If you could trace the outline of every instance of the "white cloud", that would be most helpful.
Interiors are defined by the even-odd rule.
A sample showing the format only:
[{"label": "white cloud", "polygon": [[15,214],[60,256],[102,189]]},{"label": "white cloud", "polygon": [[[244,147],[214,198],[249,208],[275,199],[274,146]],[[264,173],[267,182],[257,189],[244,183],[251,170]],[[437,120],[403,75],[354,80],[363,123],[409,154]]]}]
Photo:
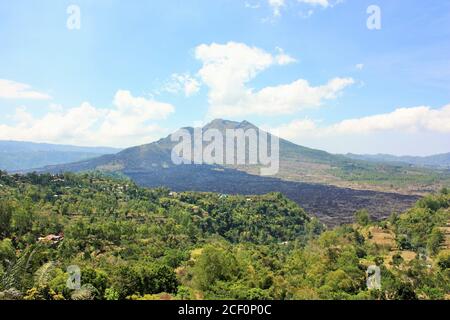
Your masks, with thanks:
[{"label": "white cloud", "polygon": [[355,67],[357,70],[363,70],[364,66],[364,64],[360,63],[361,64],[356,64]]},{"label": "white cloud", "polygon": [[340,3],[344,2],[344,0],[259,0],[258,2],[254,3],[247,1],[244,2],[246,8],[253,9],[257,9],[261,8],[261,3],[265,2],[272,12],[272,16],[262,19],[262,22],[266,22],[273,23],[282,16],[282,10],[289,6],[292,10],[296,7],[309,8],[314,8],[305,11],[301,10],[298,14],[301,18],[305,19],[310,17],[314,14],[314,10],[318,7],[324,9],[331,8],[335,6]]},{"label": "white cloud", "polygon": [[19,99],[42,100],[47,100],[52,98],[47,94],[32,90],[30,85],[9,80],[4,79],[0,79],[0,98],[9,99]]},{"label": "white cloud", "polygon": [[368,134],[379,131],[400,130],[407,132],[415,132],[423,130],[441,133],[450,133],[450,104],[439,109],[433,109],[428,106],[422,106],[407,108],[401,108],[389,113],[375,115],[359,118],[345,120],[329,126],[321,127],[314,121],[309,119],[295,120],[288,124],[279,128],[280,132],[292,138],[295,131],[305,132],[310,131],[317,135],[326,136],[324,135],[349,134]]},{"label": "white cloud", "polygon": [[320,106],[324,100],[333,99],[346,87],[354,83],[352,78],[337,78],[330,80],[327,84],[315,87],[310,85],[308,81],[300,79],[288,84],[266,87],[258,91],[248,87],[248,83],[264,70],[272,66],[289,64],[297,61],[278,48],[276,56],[255,47],[250,47],[241,43],[230,42],[226,44],[199,45],[196,49],[195,54],[197,59],[201,61],[203,65],[199,72],[199,76],[209,89],[209,117],[229,117],[244,116],[252,114],[263,115],[270,115],[291,114],[302,109]]},{"label": "white cloud", "polygon": [[298,61],[294,58],[286,54],[282,48],[277,47],[276,49],[278,53],[275,57],[276,63],[280,65],[286,65],[297,62]]},{"label": "white cloud", "polygon": [[324,8],[331,6],[331,4],[329,0],[297,0],[298,2],[307,4],[315,6],[320,6]]},{"label": "white cloud", "polygon": [[118,90],[115,95],[113,103],[117,107],[117,111],[126,115],[134,115],[141,118],[151,120],[164,119],[170,114],[174,112],[174,107],[170,104],[158,102],[154,100],[143,98],[145,97],[133,97],[130,91],[122,90]]},{"label": "white cloud", "polygon": [[[323,9],[332,8],[337,5],[345,1],[343,0],[297,0],[298,3],[304,4],[310,7],[320,7]],[[306,15],[304,13],[303,17],[310,17],[314,12],[311,8]]]},{"label": "white cloud", "polygon": [[112,109],[96,108],[86,102],[77,107],[65,110],[61,109],[55,109],[40,117],[35,117],[22,108],[16,110],[14,118],[16,124],[12,125],[0,124],[0,139],[58,143],[92,146],[101,145],[123,147],[148,143],[159,137],[163,130],[152,122],[154,120],[163,119],[175,111],[172,105],[151,100],[141,97],[133,97],[129,91],[119,90],[115,95]]},{"label": "white cloud", "polygon": [[[299,119],[273,129],[282,137],[297,143],[328,150],[332,152],[339,152],[344,153],[348,152],[371,153],[381,152],[401,154],[419,154],[424,150],[429,149],[429,153],[450,152],[450,104],[438,109],[434,109],[428,106],[422,106],[396,109],[393,112],[346,120],[326,126],[320,125],[320,122],[309,119]],[[418,149],[416,142],[424,141]]]},{"label": "white cloud", "polygon": [[268,3],[270,7],[271,7],[273,11],[273,15],[277,17],[281,16],[281,8],[285,6],[285,0],[268,0]]},{"label": "white cloud", "polygon": [[199,81],[188,73],[180,74],[176,73],[172,74],[169,82],[164,85],[163,90],[174,94],[178,94],[182,91],[187,98],[197,93],[200,89],[201,85]]},{"label": "white cloud", "polygon": [[258,3],[254,3],[254,4],[250,2],[246,1],[245,3],[245,7],[251,9],[256,9],[260,8],[260,4]]}]

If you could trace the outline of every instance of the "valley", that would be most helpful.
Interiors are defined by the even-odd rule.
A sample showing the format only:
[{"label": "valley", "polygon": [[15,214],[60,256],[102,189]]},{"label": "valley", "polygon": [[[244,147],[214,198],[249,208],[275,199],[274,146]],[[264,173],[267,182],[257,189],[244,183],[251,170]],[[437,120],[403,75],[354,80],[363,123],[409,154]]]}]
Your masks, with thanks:
[{"label": "valley", "polygon": [[334,226],[352,221],[354,212],[363,209],[367,209],[373,218],[377,220],[384,219],[394,212],[402,212],[414,204],[419,198],[419,196],[344,188],[327,185],[282,180],[277,178],[262,177],[231,169],[224,169],[211,166],[196,166],[187,165],[151,171],[126,171],[122,173],[140,185],[147,187],[155,187],[164,186],[175,191],[187,191],[214,192],[224,194],[239,194],[243,195],[262,194],[273,192],[280,192],[318,218],[329,226]]}]

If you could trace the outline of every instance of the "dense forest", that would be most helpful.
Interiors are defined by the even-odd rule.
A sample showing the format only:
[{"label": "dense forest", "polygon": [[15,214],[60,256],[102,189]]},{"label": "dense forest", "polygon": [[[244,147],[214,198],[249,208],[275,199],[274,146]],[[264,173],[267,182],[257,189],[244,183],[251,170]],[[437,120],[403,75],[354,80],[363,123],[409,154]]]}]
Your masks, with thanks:
[{"label": "dense forest", "polygon": [[[330,229],[279,193],[256,196],[238,196],[223,194],[186,192],[178,193],[163,188],[143,189],[124,177],[108,177],[98,174],[47,174],[9,175],[0,171],[0,299],[54,300],[181,299],[243,299],[254,300],[277,299],[450,299],[450,254],[448,237],[450,218],[450,193],[446,190],[423,198],[411,209],[403,213],[393,213],[387,221],[373,221],[365,210],[355,212],[355,223]],[[375,264],[381,269],[381,288],[369,290],[366,284],[366,269]],[[74,265],[81,271],[81,285],[75,288],[68,285]]]}]

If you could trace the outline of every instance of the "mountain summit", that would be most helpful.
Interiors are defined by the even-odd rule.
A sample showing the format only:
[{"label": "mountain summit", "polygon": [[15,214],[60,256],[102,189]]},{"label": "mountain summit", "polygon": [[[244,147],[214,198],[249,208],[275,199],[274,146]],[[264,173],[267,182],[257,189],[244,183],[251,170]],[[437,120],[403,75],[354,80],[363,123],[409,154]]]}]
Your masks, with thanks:
[{"label": "mountain summit", "polygon": [[[135,171],[152,171],[160,169],[166,169],[174,166],[171,156],[173,148],[178,142],[172,140],[170,135],[155,142],[126,149],[114,155],[107,155],[81,162],[49,167],[44,168],[53,172],[68,171],[79,171],[94,170],[120,172]],[[285,165],[281,169],[280,173],[281,178],[286,170],[290,170],[290,174],[294,176],[300,174],[301,176],[301,170],[291,171],[292,166],[304,165],[311,168],[310,164],[333,165],[339,164],[349,160],[342,156],[333,155],[323,151],[311,149],[296,145],[283,139],[279,139],[280,143],[280,161]],[[241,129],[245,130],[252,129],[262,132],[258,127],[247,121],[239,122],[221,119],[215,119],[201,128],[203,133],[210,129],[216,129],[225,134],[226,130],[231,129]],[[254,173],[256,167],[239,166],[240,170]],[[195,128],[189,127],[185,127],[180,130],[185,130],[192,134]],[[269,133],[268,138],[273,137]]]},{"label": "mountain summit", "polygon": [[230,129],[248,129],[252,128],[254,129],[258,129],[256,126],[249,122],[245,120],[241,122],[232,121],[228,120],[220,119],[215,119],[203,127],[204,130],[209,129],[217,129],[221,131],[223,130]]}]

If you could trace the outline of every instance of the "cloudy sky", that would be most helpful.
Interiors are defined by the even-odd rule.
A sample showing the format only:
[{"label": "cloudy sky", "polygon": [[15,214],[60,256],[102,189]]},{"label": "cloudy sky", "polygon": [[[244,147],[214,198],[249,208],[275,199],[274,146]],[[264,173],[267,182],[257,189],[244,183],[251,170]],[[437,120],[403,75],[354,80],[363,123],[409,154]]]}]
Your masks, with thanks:
[{"label": "cloudy sky", "polygon": [[338,153],[381,153],[425,155],[450,151],[450,1],[395,0],[213,0],[123,1],[112,0],[32,1],[0,1],[0,140],[20,140],[95,146],[99,145],[125,147],[151,142],[183,126],[203,124],[215,118],[250,121],[299,144]]}]

